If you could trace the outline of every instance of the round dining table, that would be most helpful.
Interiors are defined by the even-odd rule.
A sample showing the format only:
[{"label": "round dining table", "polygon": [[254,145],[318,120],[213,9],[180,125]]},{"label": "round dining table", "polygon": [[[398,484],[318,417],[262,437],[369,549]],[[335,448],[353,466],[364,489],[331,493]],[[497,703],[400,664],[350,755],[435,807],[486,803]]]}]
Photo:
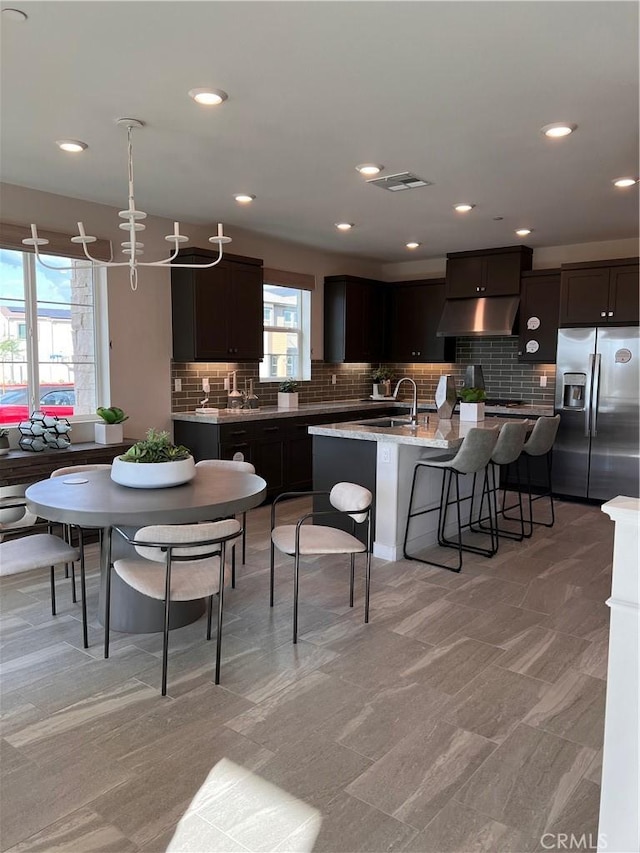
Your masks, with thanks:
[{"label": "round dining table", "polygon": [[[99,600],[99,621],[104,622],[108,531],[115,526],[134,528],[159,524],[181,524],[215,520],[238,514],[258,506],[264,501],[267,485],[264,479],[255,474],[202,467],[196,469],[196,476],[188,483],[168,488],[140,489],[122,486],[111,480],[109,469],[82,472],[43,480],[28,487],[25,494],[28,510],[47,520],[86,528],[103,529],[101,556],[101,586]],[[110,625],[113,630],[134,633],[149,633],[162,630],[164,611],[163,602],[145,596],[123,582],[116,573],[112,571]],[[205,604],[205,600],[192,602],[172,602],[171,628],[179,627],[196,620],[204,612]],[[130,552],[130,547],[115,532],[112,537],[112,559]]]}]

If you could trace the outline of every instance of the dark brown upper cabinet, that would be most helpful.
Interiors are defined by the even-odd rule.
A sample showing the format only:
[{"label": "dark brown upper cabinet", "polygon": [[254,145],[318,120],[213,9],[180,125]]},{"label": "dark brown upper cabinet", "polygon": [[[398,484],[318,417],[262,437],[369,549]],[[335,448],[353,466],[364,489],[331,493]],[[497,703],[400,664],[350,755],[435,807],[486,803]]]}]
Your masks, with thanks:
[{"label": "dark brown upper cabinet", "polygon": [[[173,355],[175,361],[255,361],[263,358],[263,291],[262,260],[235,255],[225,254],[221,263],[209,269],[172,268],[171,275]],[[178,256],[181,263],[198,265],[209,263],[217,257],[217,252],[201,249],[184,249]]]},{"label": "dark brown upper cabinet", "polygon": [[532,249],[525,246],[512,246],[500,248],[477,251],[451,253],[447,254],[446,283],[446,295],[447,299],[512,295],[517,295],[520,290],[521,274],[532,267]]},{"label": "dark brown upper cabinet", "polygon": [[437,329],[445,300],[445,279],[432,279],[396,283],[389,286],[390,323],[389,336],[389,346],[386,359],[397,362],[449,362],[455,360],[455,338],[436,338]]},{"label": "dark brown upper cabinet", "polygon": [[386,287],[382,282],[354,276],[325,276],[324,283],[324,361],[338,363],[347,362],[370,362],[383,360],[385,351],[385,321]]},{"label": "dark brown upper cabinet", "polygon": [[560,269],[549,269],[524,272],[521,283],[521,296],[519,318],[519,346],[518,357],[520,362],[539,363],[556,363],[557,338],[560,296]]},{"label": "dark brown upper cabinet", "polygon": [[560,326],[637,325],[640,319],[639,304],[639,267],[637,258],[630,258],[588,263],[562,265],[561,275]]}]

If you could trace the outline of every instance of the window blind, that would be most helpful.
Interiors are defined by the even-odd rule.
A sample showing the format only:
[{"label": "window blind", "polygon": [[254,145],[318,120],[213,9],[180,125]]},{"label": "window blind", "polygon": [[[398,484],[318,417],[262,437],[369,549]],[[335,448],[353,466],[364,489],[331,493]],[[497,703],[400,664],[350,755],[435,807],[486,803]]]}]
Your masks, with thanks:
[{"label": "window blind", "polygon": [[265,267],[263,269],[263,280],[265,283],[311,291],[315,290],[315,276],[310,274],[298,273]]},{"label": "window blind", "polygon": [[[42,254],[53,255],[77,259],[86,259],[82,245],[70,242],[71,235],[45,230],[38,228],[38,237],[49,240],[49,244],[40,248]],[[34,247],[22,245],[22,239],[31,237],[30,225],[21,225],[4,222],[0,222],[0,248],[9,249],[34,253]],[[98,240],[89,246],[90,253],[99,260],[109,261],[111,257],[110,242],[106,240]]]}]

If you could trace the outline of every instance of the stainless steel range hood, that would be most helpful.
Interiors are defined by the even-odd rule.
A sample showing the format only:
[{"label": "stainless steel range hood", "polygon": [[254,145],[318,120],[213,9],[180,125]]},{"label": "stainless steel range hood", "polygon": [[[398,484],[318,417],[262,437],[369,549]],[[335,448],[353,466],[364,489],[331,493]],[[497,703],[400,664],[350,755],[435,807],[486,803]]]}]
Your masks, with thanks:
[{"label": "stainless steel range hood", "polygon": [[438,337],[453,336],[505,336],[514,334],[514,325],[519,304],[519,296],[497,296],[492,297],[446,300],[437,332]]}]

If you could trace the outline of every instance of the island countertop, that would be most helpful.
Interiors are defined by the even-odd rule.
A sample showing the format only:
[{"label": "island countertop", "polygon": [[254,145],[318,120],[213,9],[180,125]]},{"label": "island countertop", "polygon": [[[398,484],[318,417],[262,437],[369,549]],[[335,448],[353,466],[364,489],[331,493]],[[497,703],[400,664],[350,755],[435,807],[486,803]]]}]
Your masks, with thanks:
[{"label": "island countertop", "polygon": [[399,426],[382,428],[374,423],[368,424],[364,421],[340,423],[315,426],[309,426],[308,432],[313,435],[418,446],[448,450],[456,450],[470,429],[476,427],[483,429],[499,429],[503,424],[512,422],[514,418],[488,417],[479,422],[461,421],[457,416],[448,421],[439,421],[436,415],[428,415],[428,423],[424,422],[426,416],[420,415],[418,427]]}]

